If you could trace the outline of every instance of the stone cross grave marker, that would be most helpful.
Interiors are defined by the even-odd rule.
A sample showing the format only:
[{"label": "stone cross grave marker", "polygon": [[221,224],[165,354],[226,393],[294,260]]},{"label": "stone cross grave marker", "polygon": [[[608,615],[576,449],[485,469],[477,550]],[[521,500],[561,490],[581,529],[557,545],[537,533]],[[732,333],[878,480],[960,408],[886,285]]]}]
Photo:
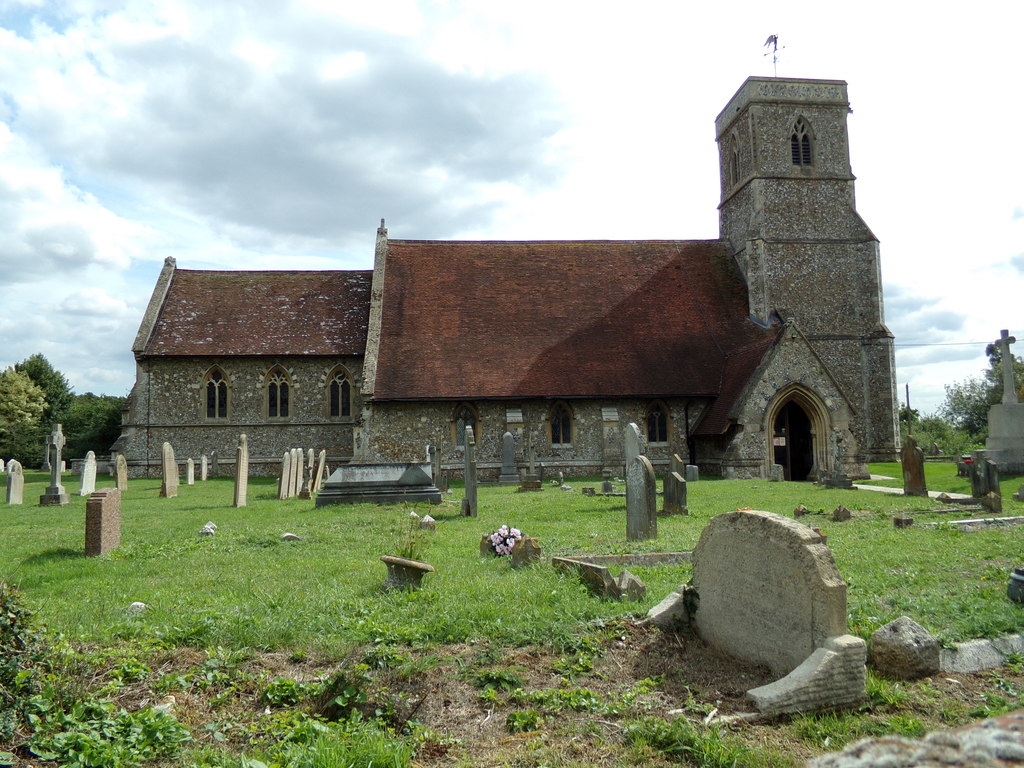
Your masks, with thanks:
[{"label": "stone cross grave marker", "polygon": [[928,496],[924,471],[925,458],[923,452],[913,437],[908,435],[905,439],[901,449],[904,495],[909,496]]},{"label": "stone cross grave marker", "polygon": [[127,462],[123,454],[118,454],[115,461],[115,487],[123,493],[128,490],[128,473]]},{"label": "stone cross grave marker", "polygon": [[96,490],[96,482],[97,466],[95,454],[91,449],[87,454],[81,470],[79,496],[88,496]]},{"label": "stone cross grave marker", "polygon": [[209,469],[209,461],[207,456],[205,453],[201,455],[200,464],[200,481],[204,482],[208,479]]},{"label": "stone cross grave marker", "polygon": [[186,463],[186,484],[191,486],[195,484],[195,464],[193,459],[189,457]]},{"label": "stone cross grave marker", "polygon": [[173,448],[169,442],[162,443],[162,483],[159,497],[172,498],[178,496],[179,476],[179,472]]},{"label": "stone cross grave marker", "polygon": [[243,433],[239,438],[239,443],[236,449],[235,480],[234,487],[233,506],[237,508],[246,506],[247,502],[247,490],[249,467],[249,458],[247,442],[247,435]]},{"label": "stone cross grave marker", "polygon": [[290,498],[292,453],[289,449],[283,453],[282,460],[279,487],[278,500],[284,500]]},{"label": "stone cross grave marker", "polygon": [[15,459],[11,459],[7,466],[6,503],[10,505],[19,505],[23,504],[24,485],[24,478],[22,465]]},{"label": "stone cross grave marker", "polygon": [[462,503],[462,512],[463,516],[477,517],[478,512],[477,499],[477,472],[475,458],[475,440],[473,427],[466,427],[465,438],[464,465],[465,489],[465,496]]},{"label": "stone cross grave marker", "polygon": [[633,460],[628,469],[626,481],[627,531],[627,540],[640,540],[657,538],[657,511],[656,478],[652,464],[646,456],[638,455]]},{"label": "stone cross grave marker", "polygon": [[1000,337],[995,343],[999,350],[1000,358],[1003,363],[1002,367],[1003,389],[1002,404],[1013,404],[1018,402],[1014,378],[1014,367],[1012,363],[1013,358],[1009,346],[1016,341],[1015,337],[1010,336],[1008,329],[1002,329],[1000,333]]},{"label": "stone cross grave marker", "polygon": [[69,504],[69,495],[61,484],[61,471],[62,465],[61,452],[65,444],[65,440],[61,424],[56,424],[48,439],[48,454],[51,466],[51,482],[40,499],[39,506],[61,506]]},{"label": "stone cross grave marker", "polygon": [[107,488],[91,493],[86,503],[85,554],[90,557],[105,555],[119,545],[121,532],[121,492],[115,488]]}]

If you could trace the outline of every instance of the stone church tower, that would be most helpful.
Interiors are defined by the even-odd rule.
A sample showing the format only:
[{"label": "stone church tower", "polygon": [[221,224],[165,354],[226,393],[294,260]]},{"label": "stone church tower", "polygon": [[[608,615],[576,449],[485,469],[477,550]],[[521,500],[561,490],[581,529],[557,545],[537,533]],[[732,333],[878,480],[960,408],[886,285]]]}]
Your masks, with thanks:
[{"label": "stone church tower", "polygon": [[[715,120],[721,172],[720,233],[728,244],[748,285],[750,317],[759,324],[786,323],[790,336],[803,338],[846,406],[841,410],[806,388],[796,387],[769,404],[765,429],[774,432],[777,463],[800,462],[795,456],[784,456],[787,450],[803,450],[784,434],[814,433],[796,440],[817,443],[817,456],[805,458],[811,464],[828,468],[839,451],[849,469],[866,461],[894,460],[898,439],[893,337],[884,324],[878,241],[856,211],[846,120],[850,110],[844,81],[749,77]],[[834,448],[835,433],[847,430],[855,444]]]}]

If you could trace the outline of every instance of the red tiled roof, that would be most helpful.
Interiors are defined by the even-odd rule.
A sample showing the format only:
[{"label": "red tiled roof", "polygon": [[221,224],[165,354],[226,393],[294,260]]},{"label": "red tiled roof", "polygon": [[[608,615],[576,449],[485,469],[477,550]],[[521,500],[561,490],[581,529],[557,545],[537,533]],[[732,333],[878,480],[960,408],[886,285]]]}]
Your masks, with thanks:
[{"label": "red tiled roof", "polygon": [[748,345],[769,340],[776,334],[749,321],[746,287],[724,243],[717,241],[613,241],[471,242],[391,240],[389,245],[384,284],[382,328],[374,398],[379,400],[550,397],[620,397],[715,396],[741,390],[760,358],[751,365],[730,365],[731,355]]},{"label": "red tiled roof", "polygon": [[160,356],[249,355],[363,355],[365,348],[372,271],[212,271],[176,270],[144,354]]},{"label": "red tiled roof", "polygon": [[724,433],[731,423],[728,416],[733,405],[742,394],[751,377],[778,336],[782,329],[774,329],[770,336],[765,337],[733,350],[727,355],[722,374],[722,387],[719,395],[710,405],[693,434],[699,436],[706,435],[710,436]]}]

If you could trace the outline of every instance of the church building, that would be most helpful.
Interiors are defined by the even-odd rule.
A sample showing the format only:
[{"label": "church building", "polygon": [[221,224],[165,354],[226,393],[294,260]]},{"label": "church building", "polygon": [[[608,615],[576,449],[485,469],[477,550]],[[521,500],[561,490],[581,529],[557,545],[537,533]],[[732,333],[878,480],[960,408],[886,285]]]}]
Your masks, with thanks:
[{"label": "church building", "polygon": [[247,433],[252,472],[274,474],[288,448],[326,449],[329,464],[423,461],[428,443],[437,446],[444,467],[461,468],[466,426],[473,428],[482,480],[500,472],[502,435],[509,430],[516,437],[516,460],[523,469],[530,454],[549,471],[579,477],[623,473],[623,430],[630,421],[640,426],[647,455],[662,472],[674,453],[708,473],[732,477],[768,477],[777,463],[788,480],[808,480],[842,469],[851,477],[864,477],[868,461],[895,460],[898,444],[893,338],[884,323],[878,242],[856,211],[846,120],[850,110],[844,81],[751,77],[716,118],[721,177],[720,234],[717,240],[555,241],[435,241],[391,239],[382,221],[377,233],[373,271],[205,271],[180,269],[167,258],[133,346],[138,372],[114,451],[124,454],[134,476],[159,473],[161,443],[171,442],[179,458],[213,453],[231,463],[240,433]]}]

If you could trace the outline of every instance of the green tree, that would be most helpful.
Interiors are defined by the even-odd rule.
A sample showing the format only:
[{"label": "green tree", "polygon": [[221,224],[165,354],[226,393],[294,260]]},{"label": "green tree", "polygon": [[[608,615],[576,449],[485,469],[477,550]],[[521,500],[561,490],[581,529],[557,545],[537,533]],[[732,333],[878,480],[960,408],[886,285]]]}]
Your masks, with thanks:
[{"label": "green tree", "polygon": [[121,411],[126,398],[107,395],[97,395],[90,392],[74,397],[65,417],[64,425],[67,438],[66,455],[73,458],[83,457],[90,449],[98,454],[105,454],[120,435],[121,427]]},{"label": "green tree", "polygon": [[44,412],[46,403],[43,391],[27,374],[19,372],[12,367],[0,372],[0,456],[7,458],[16,458],[24,464],[31,462],[33,467],[39,463],[38,435],[41,418]]},{"label": "green tree", "polygon": [[[1003,389],[1002,373],[1003,361],[999,359],[998,349],[991,344],[987,350],[989,357],[989,366],[981,376],[946,386],[946,399],[938,412],[956,428],[964,430],[976,440],[983,441],[987,435],[989,407],[1002,401]],[[1014,381],[1017,391],[1018,400],[1024,402],[1024,362],[1018,357],[1011,355],[1014,372]]]},{"label": "green tree", "polygon": [[43,392],[45,397],[45,409],[41,418],[41,433],[46,433],[51,429],[53,424],[62,423],[74,398],[71,387],[67,379],[60,371],[56,370],[42,354],[37,353],[14,366],[17,371],[28,375]]}]

